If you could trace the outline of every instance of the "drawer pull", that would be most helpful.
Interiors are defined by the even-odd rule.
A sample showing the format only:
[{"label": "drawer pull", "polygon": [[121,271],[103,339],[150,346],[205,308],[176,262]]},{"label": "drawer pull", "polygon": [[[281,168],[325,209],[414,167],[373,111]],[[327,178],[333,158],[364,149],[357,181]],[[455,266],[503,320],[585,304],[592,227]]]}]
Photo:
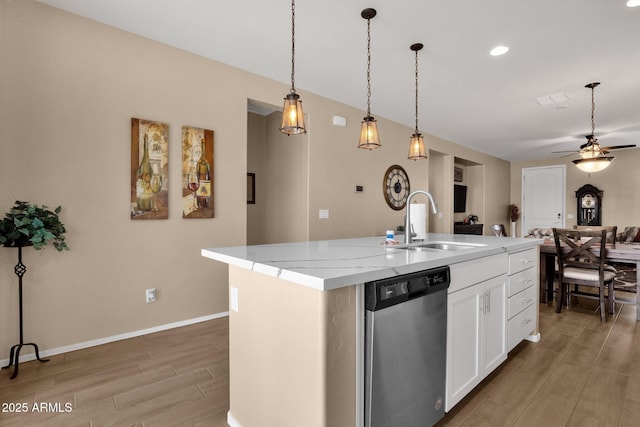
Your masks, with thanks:
[{"label": "drawer pull", "polygon": [[531,259],[525,259],[521,261],[526,264],[529,263],[533,262],[533,260]]},{"label": "drawer pull", "polygon": [[523,326],[524,325],[531,323],[532,319],[523,319],[522,322]]},{"label": "drawer pull", "polygon": [[523,297],[520,301],[522,305],[525,305],[531,303],[533,300],[530,298],[526,299],[524,298]]},{"label": "drawer pull", "polygon": [[522,283],[525,284],[529,284],[533,282],[533,280],[531,279],[526,279],[528,280],[523,280]]}]

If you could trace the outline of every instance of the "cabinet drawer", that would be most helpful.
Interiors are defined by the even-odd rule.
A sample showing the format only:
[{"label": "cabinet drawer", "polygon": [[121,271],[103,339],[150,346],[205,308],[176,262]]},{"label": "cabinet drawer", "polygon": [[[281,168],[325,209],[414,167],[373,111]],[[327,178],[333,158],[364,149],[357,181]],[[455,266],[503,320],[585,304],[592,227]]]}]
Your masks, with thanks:
[{"label": "cabinet drawer", "polygon": [[507,351],[510,351],[518,344],[535,330],[536,320],[536,313],[537,305],[532,305],[507,322]]},{"label": "cabinet drawer", "polygon": [[498,254],[450,265],[451,281],[448,291],[449,294],[489,279],[507,273],[508,264],[508,258],[506,253]]},{"label": "cabinet drawer", "polygon": [[512,275],[527,268],[535,266],[537,261],[538,255],[538,248],[534,248],[518,252],[512,253],[509,256],[509,275]]},{"label": "cabinet drawer", "polygon": [[507,319],[511,319],[519,313],[536,302],[536,297],[537,287],[531,286],[523,291],[509,298],[508,300]]},{"label": "cabinet drawer", "polygon": [[508,290],[507,296],[510,297],[533,285],[537,284],[537,276],[538,270],[534,268],[529,268],[524,270],[509,277]]}]

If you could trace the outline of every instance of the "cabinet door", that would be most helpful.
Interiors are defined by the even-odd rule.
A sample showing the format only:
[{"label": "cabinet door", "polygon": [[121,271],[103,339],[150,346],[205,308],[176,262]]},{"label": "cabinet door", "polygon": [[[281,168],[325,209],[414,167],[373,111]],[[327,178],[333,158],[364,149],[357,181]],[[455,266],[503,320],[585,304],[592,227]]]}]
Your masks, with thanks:
[{"label": "cabinet door", "polygon": [[507,358],[506,343],[506,292],[507,276],[503,275],[486,281],[483,285],[484,305],[481,311],[483,312],[481,333],[482,355],[481,376],[483,378],[495,369]]},{"label": "cabinet door", "polygon": [[471,286],[448,295],[447,328],[446,404],[444,409],[448,411],[481,381],[480,361],[481,353],[480,337],[481,319],[481,308],[483,304],[483,286]]}]

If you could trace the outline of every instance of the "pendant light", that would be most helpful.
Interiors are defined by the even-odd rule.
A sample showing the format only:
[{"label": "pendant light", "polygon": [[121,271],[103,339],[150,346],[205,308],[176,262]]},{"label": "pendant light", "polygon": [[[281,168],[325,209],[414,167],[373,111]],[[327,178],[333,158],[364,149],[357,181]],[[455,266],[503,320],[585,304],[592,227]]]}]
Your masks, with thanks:
[{"label": "pendant light", "polygon": [[411,160],[426,159],[427,157],[422,134],[418,131],[418,52],[423,48],[423,44],[419,43],[410,45],[410,49],[415,52],[415,124],[415,132],[410,138],[410,143],[408,157]]},{"label": "pendant light", "polygon": [[607,156],[595,138],[595,124],[594,115],[595,109],[594,92],[595,88],[601,83],[596,82],[585,85],[585,87],[591,89],[591,134],[587,136],[588,141],[581,152],[581,159],[573,160],[573,163],[581,170],[589,173],[594,172],[598,172],[607,168],[614,159],[612,156]]},{"label": "pendant light", "polygon": [[291,33],[292,39],[291,64],[291,86],[290,93],[285,96],[280,131],[288,135],[296,135],[306,133],[304,121],[304,115],[302,107],[302,102],[295,90],[295,0],[292,0],[292,29]]},{"label": "pendant light", "polygon": [[370,20],[377,15],[376,9],[369,8],[362,10],[361,17],[367,20],[367,114],[361,123],[361,128],[358,148],[367,149],[371,150],[381,146],[378,133],[376,120],[370,115],[370,99],[371,95],[370,76],[370,66],[371,62],[370,47]]}]

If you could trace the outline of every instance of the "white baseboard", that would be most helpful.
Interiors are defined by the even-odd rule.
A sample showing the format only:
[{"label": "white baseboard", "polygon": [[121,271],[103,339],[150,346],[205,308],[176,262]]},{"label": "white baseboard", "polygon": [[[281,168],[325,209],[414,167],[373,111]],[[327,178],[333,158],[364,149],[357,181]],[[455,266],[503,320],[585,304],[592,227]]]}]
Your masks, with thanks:
[{"label": "white baseboard", "polygon": [[[93,340],[83,342],[66,346],[51,349],[39,351],[41,358],[69,352],[130,338],[189,325],[211,320],[228,316],[229,311],[200,317],[171,323],[145,329]],[[20,353],[20,362],[32,361],[36,359],[35,352],[26,354]],[[0,365],[5,366],[9,363],[9,359],[0,360]],[[33,349],[33,346],[25,346],[24,349]]]}]

